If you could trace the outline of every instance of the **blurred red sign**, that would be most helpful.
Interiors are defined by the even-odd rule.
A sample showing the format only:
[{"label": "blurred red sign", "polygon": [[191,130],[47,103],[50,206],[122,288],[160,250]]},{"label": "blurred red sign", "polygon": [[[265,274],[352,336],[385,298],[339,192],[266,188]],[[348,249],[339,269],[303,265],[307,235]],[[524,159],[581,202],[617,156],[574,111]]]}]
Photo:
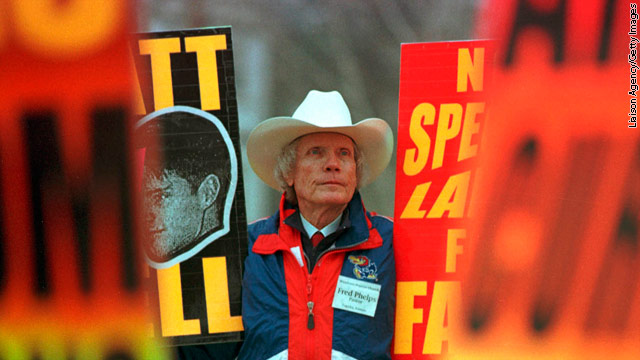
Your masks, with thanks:
[{"label": "blurred red sign", "polygon": [[496,39],[496,64],[489,103],[491,111],[484,130],[468,242],[466,246],[460,322],[455,325],[455,355],[462,359],[512,359],[516,358],[557,359],[634,359],[639,357],[640,307],[638,228],[640,217],[640,194],[635,186],[640,182],[640,136],[636,127],[637,81],[636,23],[638,16],[635,2],[546,0],[490,1],[480,14],[479,36]]}]

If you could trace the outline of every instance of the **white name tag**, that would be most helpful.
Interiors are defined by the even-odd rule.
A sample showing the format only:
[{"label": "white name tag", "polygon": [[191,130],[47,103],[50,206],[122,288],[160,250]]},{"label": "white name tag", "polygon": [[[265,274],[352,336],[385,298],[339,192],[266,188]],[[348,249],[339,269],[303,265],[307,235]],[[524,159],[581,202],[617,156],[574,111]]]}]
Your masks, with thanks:
[{"label": "white name tag", "polygon": [[332,306],[334,308],[361,314],[373,317],[376,309],[381,289],[381,285],[354,279],[340,275],[337,284]]}]

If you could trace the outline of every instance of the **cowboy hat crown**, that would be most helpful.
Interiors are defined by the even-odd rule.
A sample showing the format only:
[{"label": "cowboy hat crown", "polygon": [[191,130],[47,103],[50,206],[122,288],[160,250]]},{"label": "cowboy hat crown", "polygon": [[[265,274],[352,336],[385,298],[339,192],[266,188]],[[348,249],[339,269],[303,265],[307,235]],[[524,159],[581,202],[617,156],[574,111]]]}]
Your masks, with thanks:
[{"label": "cowboy hat crown", "polygon": [[322,92],[315,90],[311,90],[308,94],[304,101],[301,103],[292,116],[292,118],[301,120],[319,127],[327,127],[352,126],[351,115],[346,103],[340,93],[336,91],[328,92]]}]

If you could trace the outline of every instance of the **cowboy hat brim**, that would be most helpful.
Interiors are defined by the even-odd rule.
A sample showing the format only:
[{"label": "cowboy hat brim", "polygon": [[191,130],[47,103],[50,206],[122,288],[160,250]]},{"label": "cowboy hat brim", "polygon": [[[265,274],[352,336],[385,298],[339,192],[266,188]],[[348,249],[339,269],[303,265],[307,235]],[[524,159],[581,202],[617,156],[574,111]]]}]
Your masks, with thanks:
[{"label": "cowboy hat brim", "polygon": [[320,127],[292,117],[274,117],[262,122],[250,133],[247,143],[247,154],[250,165],[261,180],[278,191],[282,191],[274,176],[274,169],[282,149],[299,137],[313,133],[328,132],[343,134],[353,139],[361,153],[365,164],[365,171],[364,178],[360,180],[362,186],[367,185],[375,180],[384,170],[390,161],[393,150],[393,136],[390,127],[384,120],[376,118],[369,118],[352,125],[331,127]]}]

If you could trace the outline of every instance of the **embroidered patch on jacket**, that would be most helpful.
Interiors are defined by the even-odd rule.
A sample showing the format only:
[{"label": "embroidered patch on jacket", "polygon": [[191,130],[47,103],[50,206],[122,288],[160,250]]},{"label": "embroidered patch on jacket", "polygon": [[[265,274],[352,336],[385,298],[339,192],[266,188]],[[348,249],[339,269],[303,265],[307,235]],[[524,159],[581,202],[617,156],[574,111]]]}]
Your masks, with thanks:
[{"label": "embroidered patch on jacket", "polygon": [[355,265],[353,271],[356,278],[361,279],[377,280],[377,266],[372,262],[364,255],[350,255],[348,258],[351,263]]}]

